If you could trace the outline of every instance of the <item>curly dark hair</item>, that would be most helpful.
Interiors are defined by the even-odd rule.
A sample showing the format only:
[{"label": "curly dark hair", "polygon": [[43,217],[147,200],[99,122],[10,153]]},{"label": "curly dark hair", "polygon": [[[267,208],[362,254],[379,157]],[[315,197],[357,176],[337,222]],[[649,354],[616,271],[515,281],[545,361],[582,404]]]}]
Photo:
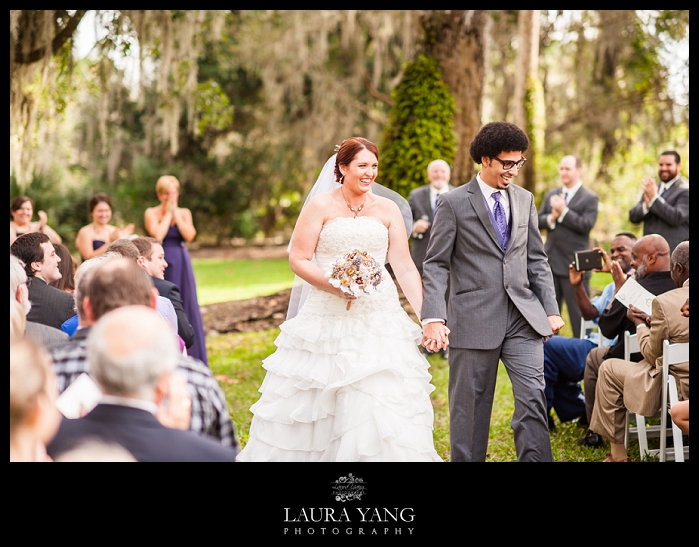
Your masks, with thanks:
[{"label": "curly dark hair", "polygon": [[366,149],[375,155],[378,162],[379,156],[377,147],[373,142],[361,137],[353,137],[347,139],[342,142],[337,153],[334,171],[336,181],[341,183],[342,174],[339,168],[340,165],[349,165],[351,162],[362,149]]},{"label": "curly dark hair", "polygon": [[470,144],[470,154],[475,163],[482,164],[482,157],[496,157],[503,152],[508,152],[517,151],[522,153],[528,149],[529,145],[529,140],[525,132],[515,124],[500,121],[502,122],[490,122],[483,126]]}]

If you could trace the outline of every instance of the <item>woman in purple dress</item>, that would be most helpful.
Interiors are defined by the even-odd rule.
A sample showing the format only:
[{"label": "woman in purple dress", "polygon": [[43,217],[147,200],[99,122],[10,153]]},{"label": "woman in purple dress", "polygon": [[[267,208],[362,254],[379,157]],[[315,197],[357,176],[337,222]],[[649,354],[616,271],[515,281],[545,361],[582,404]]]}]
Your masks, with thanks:
[{"label": "woman in purple dress", "polygon": [[196,290],[196,283],[190,255],[186,244],[194,239],[197,233],[193,223],[192,213],[189,209],[178,206],[178,201],[180,184],[176,176],[164,175],[159,178],[156,184],[156,192],[161,204],[146,209],[144,214],[145,228],[150,236],[162,241],[166,261],[168,265],[164,273],[165,279],[176,284],[180,290],[186,314],[195,331],[195,339],[193,344],[188,350],[188,354],[201,360],[208,365],[205,335]]}]

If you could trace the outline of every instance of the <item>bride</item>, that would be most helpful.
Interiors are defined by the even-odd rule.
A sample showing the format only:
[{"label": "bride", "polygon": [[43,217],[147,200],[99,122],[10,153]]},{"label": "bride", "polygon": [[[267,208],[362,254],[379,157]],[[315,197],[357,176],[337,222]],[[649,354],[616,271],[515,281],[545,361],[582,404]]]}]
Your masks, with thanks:
[{"label": "bride", "polygon": [[[290,268],[304,282],[293,289],[289,312],[275,343],[278,349],[263,361],[266,372],[258,401],[251,406],[253,417],[248,441],[236,461],[442,461],[434,447],[432,432],[434,417],[429,394],[434,390],[428,370],[429,364],[418,348],[422,330],[401,307],[397,288],[384,264],[390,263],[393,273],[414,311],[422,307],[422,288],[420,276],[410,256],[404,214],[396,202],[407,203],[400,195],[374,184],[378,170],[378,151],[375,144],[363,138],[346,139],[323,169],[299,216],[289,249]],[[330,284],[328,273],[334,260],[354,249],[367,253],[380,264],[382,279],[371,294],[354,296]]]}]

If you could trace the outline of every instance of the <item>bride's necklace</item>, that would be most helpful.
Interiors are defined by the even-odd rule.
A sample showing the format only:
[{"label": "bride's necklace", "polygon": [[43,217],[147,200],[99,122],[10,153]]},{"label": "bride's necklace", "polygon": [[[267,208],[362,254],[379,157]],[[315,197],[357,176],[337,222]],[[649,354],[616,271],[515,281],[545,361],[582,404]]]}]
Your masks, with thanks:
[{"label": "bride's necklace", "polygon": [[358,214],[362,211],[366,203],[366,194],[364,200],[364,201],[361,205],[356,208],[351,205],[346,198],[344,194],[344,187],[341,186],[341,193],[346,204],[350,211],[354,213],[354,218],[357,218]]}]

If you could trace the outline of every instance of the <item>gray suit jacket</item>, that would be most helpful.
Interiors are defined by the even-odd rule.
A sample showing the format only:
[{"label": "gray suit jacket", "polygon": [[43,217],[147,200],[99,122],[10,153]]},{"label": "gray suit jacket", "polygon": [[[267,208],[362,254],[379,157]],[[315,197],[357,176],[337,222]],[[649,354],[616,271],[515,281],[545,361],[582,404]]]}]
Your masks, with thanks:
[{"label": "gray suit jacket", "polygon": [[646,215],[643,214],[643,197],[629,212],[629,220],[634,223],[643,222],[643,235],[655,233],[659,234],[665,238],[670,246],[671,252],[681,241],[689,239],[689,184],[680,178],[672,184],[662,197],[658,198],[653,204]]},{"label": "gray suit jacket", "polygon": [[558,187],[548,191],[539,207],[539,229],[547,232],[545,248],[553,274],[558,276],[569,277],[569,266],[574,259],[574,252],[590,249],[589,235],[597,219],[599,198],[594,192],[582,186],[571,199],[568,205],[569,209],[561,223],[557,223],[555,228],[551,230],[546,219],[551,212],[550,197],[555,194],[562,194],[562,188]]},{"label": "gray suit jacket", "polygon": [[[513,302],[527,321],[542,337],[551,335],[551,328],[547,316],[560,314],[556,300],[551,271],[538,226],[537,213],[532,193],[513,184],[509,188],[511,237],[505,254],[501,249],[482,193],[475,176],[470,182],[447,193],[440,197],[425,260],[423,277],[424,299],[421,314],[422,318],[446,318],[450,330],[450,346],[471,349],[494,349],[503,342],[508,325],[509,299]],[[450,286],[448,305],[444,296],[448,281]]]},{"label": "gray suit jacket", "polygon": [[[430,184],[412,189],[409,195],[408,200],[412,214],[413,223],[420,219],[424,219],[431,223],[433,222],[433,214],[432,205],[430,199]],[[424,261],[432,227],[431,226],[423,233],[411,238],[410,247],[411,256],[419,272],[422,274]],[[452,190],[454,186],[448,185],[448,189]]]},{"label": "gray suit jacket", "polygon": [[47,346],[54,343],[66,342],[70,339],[69,335],[65,332],[59,329],[41,323],[30,321],[26,321],[25,335],[32,338]]},{"label": "gray suit jacket", "polygon": [[74,298],[71,294],[49,285],[42,279],[35,277],[29,277],[28,292],[29,299],[32,305],[30,311],[27,315],[27,321],[32,321],[54,327],[60,330],[63,323],[77,313]]}]

